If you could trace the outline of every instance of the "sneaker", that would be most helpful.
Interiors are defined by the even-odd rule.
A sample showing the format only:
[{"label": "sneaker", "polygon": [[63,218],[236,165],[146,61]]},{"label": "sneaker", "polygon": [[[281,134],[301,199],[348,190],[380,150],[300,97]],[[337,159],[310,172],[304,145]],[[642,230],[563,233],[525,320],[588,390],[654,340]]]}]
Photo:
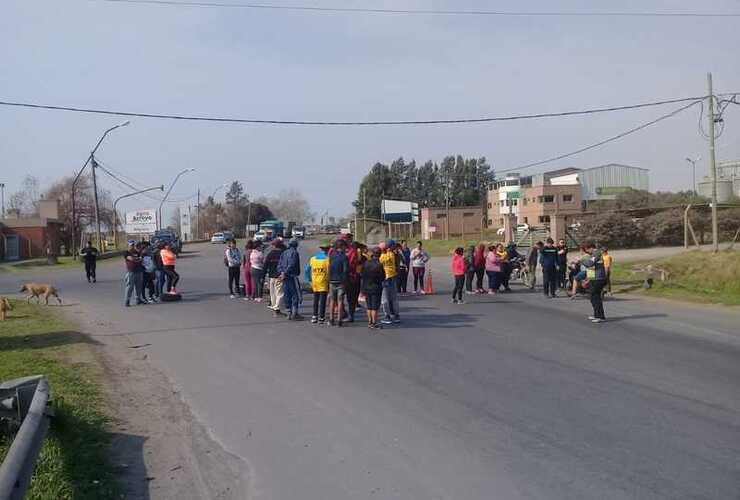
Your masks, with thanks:
[{"label": "sneaker", "polygon": [[603,318],[595,318],[590,321],[593,323],[601,323],[605,321],[605,319]]},{"label": "sneaker", "polygon": [[392,323],[396,324],[401,323],[401,321],[400,317],[397,317],[392,319]]},{"label": "sneaker", "polygon": [[423,290],[421,290],[420,293],[422,295],[426,295],[426,292]]},{"label": "sneaker", "polygon": [[305,319],[302,315],[297,313],[298,314],[293,315],[291,319],[294,321],[301,321]]},{"label": "sneaker", "polygon": [[457,299],[452,299],[451,302],[452,304],[456,304],[458,303]]},{"label": "sneaker", "polygon": [[392,319],[386,318],[382,320],[381,319],[381,324],[388,325],[394,324],[393,323]]},{"label": "sneaker", "polygon": [[588,316],[588,320],[592,321],[597,318],[594,316]]},{"label": "sneaker", "polygon": [[489,294],[487,295],[494,295],[497,293],[493,290],[489,290],[487,293]]},{"label": "sneaker", "polygon": [[96,283],[97,282],[95,278],[91,281],[94,283]]},{"label": "sneaker", "polygon": [[230,299],[234,299],[237,297],[233,294],[231,294],[230,297]]},{"label": "sneaker", "polygon": [[312,316],[310,321],[311,321],[312,324],[316,324],[318,323],[318,319],[317,316]]},{"label": "sneaker", "polygon": [[458,300],[457,303],[459,305],[465,304],[465,301],[463,300]]},{"label": "sneaker", "polygon": [[243,297],[242,300],[247,301],[251,300],[250,299],[249,297]]},{"label": "sneaker", "polygon": [[325,318],[319,318],[318,322],[322,325],[326,323],[326,322]]},{"label": "sneaker", "polygon": [[261,303],[263,299],[260,297],[256,298],[253,300],[258,303]]}]

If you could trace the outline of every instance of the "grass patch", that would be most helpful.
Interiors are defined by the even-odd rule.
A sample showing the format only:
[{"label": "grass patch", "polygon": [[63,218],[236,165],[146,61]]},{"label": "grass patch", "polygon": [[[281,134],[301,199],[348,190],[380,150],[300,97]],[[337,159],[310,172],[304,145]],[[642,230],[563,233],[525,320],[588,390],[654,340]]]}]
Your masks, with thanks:
[{"label": "grass patch", "polygon": [[668,278],[664,281],[660,281],[660,272],[654,270],[652,274],[653,280],[653,287],[643,292],[648,295],[697,302],[730,305],[740,305],[740,251],[725,251],[715,254],[705,251],[689,251],[664,259],[620,264],[616,262],[612,274],[612,281],[615,291],[629,291],[642,290],[642,284],[650,274],[644,269],[651,263],[655,269],[666,269]]},{"label": "grass patch", "polygon": [[[92,355],[87,337],[77,333],[71,325],[60,319],[51,309],[14,300],[14,308],[8,320],[0,323],[0,381],[29,375],[44,374],[49,378],[56,415],[52,421],[49,433],[39,456],[27,499],[59,499],[91,500],[118,498],[118,489],[113,470],[107,459],[110,440],[106,427],[108,422],[104,409],[104,401],[98,382],[101,372]],[[4,457],[12,438],[7,425],[0,428],[0,458]]]},{"label": "grass patch", "polygon": [[[479,237],[471,239],[437,240],[422,240],[423,248],[432,256],[452,256],[452,255],[457,247],[462,247],[466,249],[470,246],[477,246],[481,241]],[[485,243],[491,241],[496,242],[503,241],[502,237],[498,236],[483,240]],[[410,242],[409,246],[413,248],[416,240]]]},{"label": "grass patch", "polygon": [[58,258],[58,264],[49,266],[46,258],[30,259],[13,263],[8,263],[0,264],[0,272],[18,272],[26,270],[38,269],[42,268],[50,270],[55,269],[65,269],[77,267],[83,267],[83,260],[75,260],[70,256],[62,256]]}]

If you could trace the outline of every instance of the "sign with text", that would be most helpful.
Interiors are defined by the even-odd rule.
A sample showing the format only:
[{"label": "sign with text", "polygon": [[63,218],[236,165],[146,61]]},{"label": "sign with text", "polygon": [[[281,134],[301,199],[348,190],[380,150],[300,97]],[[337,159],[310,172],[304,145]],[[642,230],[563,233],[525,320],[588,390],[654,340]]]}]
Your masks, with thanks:
[{"label": "sign with text", "polygon": [[139,235],[144,234],[153,234],[157,228],[157,219],[156,210],[152,209],[143,209],[125,213],[125,229],[126,233]]}]

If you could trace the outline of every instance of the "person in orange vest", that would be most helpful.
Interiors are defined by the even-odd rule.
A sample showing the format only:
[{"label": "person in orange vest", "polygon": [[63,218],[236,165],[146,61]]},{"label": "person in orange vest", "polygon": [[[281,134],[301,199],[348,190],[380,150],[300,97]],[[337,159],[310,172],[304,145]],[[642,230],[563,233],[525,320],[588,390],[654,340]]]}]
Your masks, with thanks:
[{"label": "person in orange vest", "polygon": [[175,267],[177,256],[171,247],[171,243],[166,243],[164,248],[160,252],[161,257],[167,281],[166,284],[166,292],[176,294],[177,292],[176,287],[180,278],[179,274],[175,271]]}]

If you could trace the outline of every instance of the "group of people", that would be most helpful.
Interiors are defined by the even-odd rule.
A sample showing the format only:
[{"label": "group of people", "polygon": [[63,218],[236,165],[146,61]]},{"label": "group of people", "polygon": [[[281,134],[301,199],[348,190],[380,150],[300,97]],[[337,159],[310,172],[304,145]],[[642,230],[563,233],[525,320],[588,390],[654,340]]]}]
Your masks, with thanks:
[{"label": "group of people", "polygon": [[[383,325],[397,324],[401,321],[399,296],[407,293],[409,276],[413,276],[414,293],[424,293],[425,270],[430,257],[419,242],[412,251],[404,241],[387,240],[372,248],[354,240],[353,234],[344,234],[333,242],[321,244],[302,269],[297,238],[286,242],[280,238],[273,240],[266,251],[262,242],[249,240],[243,252],[238,249],[235,240],[228,241],[224,256],[224,263],[227,268],[229,294],[233,299],[242,294],[245,300],[262,301],[263,283],[267,282],[270,299],[269,307],[275,316],[286,316],[290,320],[303,320],[300,310],[303,295],[300,279],[302,273],[313,295],[312,324],[324,324],[340,327],[355,320],[357,312],[364,302],[367,313],[368,328],[381,329]],[[244,275],[245,287],[239,285],[240,275]]]},{"label": "group of people", "polygon": [[[169,243],[161,242],[153,245],[146,241],[137,242],[129,239],[127,249],[124,254],[125,270],[123,277],[123,301],[125,308],[130,306],[133,298],[136,305],[143,305],[162,301],[165,294],[178,295],[177,287],[180,277],[175,270],[177,255]],[[87,246],[91,246],[90,241]]]},{"label": "group of people", "polygon": [[456,248],[452,258],[451,269],[454,280],[452,298],[454,304],[464,304],[463,291],[468,294],[487,293],[483,287],[484,273],[488,278],[488,294],[495,294],[502,290],[507,292],[511,291],[510,282],[513,271],[518,267],[527,271],[529,288],[535,288],[537,266],[540,266],[543,278],[543,293],[547,298],[557,298],[557,289],[564,289],[571,298],[575,298],[579,292],[589,293],[594,313],[588,319],[596,324],[606,320],[603,305],[603,298],[606,290],[610,291],[610,279],[612,259],[606,248],[599,248],[592,243],[586,243],[581,247],[582,255],[575,260],[569,262],[569,251],[565,240],[559,240],[557,246],[551,237],[544,242],[538,241],[530,250],[526,258],[518,252],[516,244],[512,243],[506,246],[501,243],[482,244],[471,246],[466,250],[462,247]]}]

